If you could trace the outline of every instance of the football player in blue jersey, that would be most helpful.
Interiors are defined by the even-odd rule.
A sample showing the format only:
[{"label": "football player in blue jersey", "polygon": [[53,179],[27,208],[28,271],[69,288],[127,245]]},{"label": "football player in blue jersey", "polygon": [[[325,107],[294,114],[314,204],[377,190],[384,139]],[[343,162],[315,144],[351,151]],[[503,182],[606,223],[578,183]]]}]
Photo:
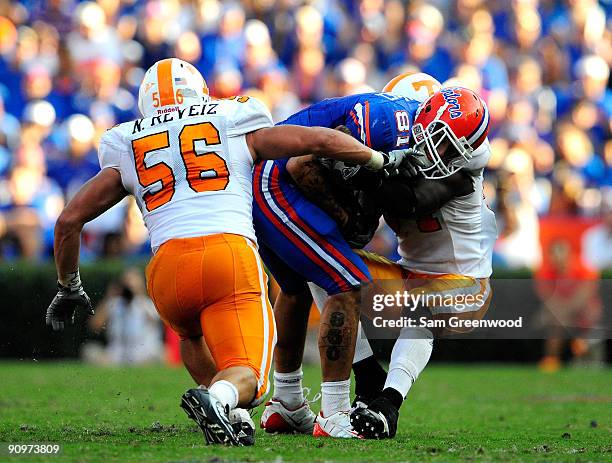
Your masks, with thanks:
[{"label": "football player in blue jersey", "polygon": [[[311,169],[320,169],[315,159],[305,156],[296,161],[288,160],[258,163],[254,170],[254,221],[261,255],[281,289],[274,308],[278,329],[278,339],[275,358],[274,394],[262,416],[261,425],[267,432],[299,432],[322,436],[351,438],[360,436],[352,429],[348,413],[350,409],[350,374],[358,328],[360,290],[371,281],[371,275],[363,261],[352,249],[368,241],[371,233],[362,234],[362,226],[351,229],[351,224],[367,223],[368,219],[353,222],[348,212],[338,221],[325,211],[321,202],[332,208],[334,202],[320,198],[317,205],[298,188],[299,176]],[[387,176],[398,168],[408,147],[412,123],[419,101],[388,93],[368,93],[324,100],[299,112],[280,123],[307,126],[320,126],[340,129],[377,151],[389,153]],[[323,288],[329,297],[322,311],[319,345],[322,369],[322,410],[316,420],[303,394],[301,363],[308,315],[312,300],[308,285],[309,281]],[[353,180],[360,183],[360,190],[378,187],[385,177],[350,165],[336,163],[329,172],[346,180],[359,173]],[[344,193],[348,203],[356,201],[349,187]],[[385,372],[379,367],[377,378],[384,384]],[[304,175],[303,179],[312,178],[325,182],[325,177]],[[380,214],[372,214],[377,225]]]}]

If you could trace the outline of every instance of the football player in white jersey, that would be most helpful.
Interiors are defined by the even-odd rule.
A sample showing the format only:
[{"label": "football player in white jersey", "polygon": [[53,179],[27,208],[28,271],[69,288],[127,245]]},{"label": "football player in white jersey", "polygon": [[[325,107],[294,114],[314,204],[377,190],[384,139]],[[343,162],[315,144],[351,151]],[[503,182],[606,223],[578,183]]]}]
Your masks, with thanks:
[{"label": "football player in white jersey", "polygon": [[157,62],[146,72],[139,93],[139,107],[143,118],[116,126],[105,133],[99,147],[100,172],[84,186],[67,205],[56,223],[54,248],[58,279],[58,292],[47,310],[46,321],[55,330],[63,329],[65,322],[73,322],[76,308],[92,311],[90,301],[82,286],[78,270],[80,234],[84,224],[100,215],[129,194],[134,196],[147,226],[154,255],[147,267],[147,289],[161,317],[181,338],[181,350],[186,368],[200,387],[188,390],[182,397],[182,406],[190,418],[197,422],[209,443],[252,444],[253,439],[244,439],[230,421],[238,407],[252,407],[261,402],[268,390],[268,375],[276,338],[274,319],[267,295],[267,279],[258,254],[252,222],[252,168],[257,159],[273,159],[314,153],[357,163],[373,170],[385,169],[389,161],[386,154],[373,151],[352,138],[333,130],[290,126],[273,127],[269,111],[257,100],[247,97],[211,101],[204,78],[191,64],[172,57]]},{"label": "football player in white jersey", "polygon": [[[474,92],[458,87],[438,90],[420,105],[412,130],[415,157],[419,158],[418,175],[411,183],[386,182],[384,195],[405,199],[384,211],[385,220],[397,235],[401,260],[397,264],[383,263],[375,258],[364,256],[374,279],[406,280],[405,288],[424,294],[457,297],[474,303],[425,307],[434,318],[447,320],[452,316],[465,319],[481,319],[487,311],[491,297],[489,278],[492,272],[492,249],[498,234],[494,213],[487,207],[483,193],[483,172],[490,156],[490,146],[487,138],[489,117],[486,105]],[[377,438],[393,437],[396,432],[399,409],[409,390],[427,364],[433,348],[433,333],[425,327],[406,327],[401,329],[392,351],[388,372],[382,391],[364,407],[357,407],[350,418],[354,428],[366,437]],[[373,364],[376,360],[371,355],[358,360],[362,368],[354,368],[356,375]],[[356,352],[371,353],[367,339],[363,336],[357,340]],[[398,94],[407,95],[402,89],[397,89]]]}]

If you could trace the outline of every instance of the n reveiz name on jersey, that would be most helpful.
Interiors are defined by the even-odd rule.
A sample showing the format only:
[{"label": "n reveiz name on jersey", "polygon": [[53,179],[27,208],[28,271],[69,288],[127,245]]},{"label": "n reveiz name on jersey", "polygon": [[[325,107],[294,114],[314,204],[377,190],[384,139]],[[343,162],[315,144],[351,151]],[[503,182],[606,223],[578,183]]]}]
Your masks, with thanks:
[{"label": "n reveiz name on jersey", "polygon": [[217,108],[220,104],[211,102],[210,103],[198,104],[183,108],[175,107],[157,111],[164,113],[148,118],[137,119],[133,123],[132,135],[147,129],[163,123],[168,123],[188,117],[202,116],[207,115],[217,115]]}]

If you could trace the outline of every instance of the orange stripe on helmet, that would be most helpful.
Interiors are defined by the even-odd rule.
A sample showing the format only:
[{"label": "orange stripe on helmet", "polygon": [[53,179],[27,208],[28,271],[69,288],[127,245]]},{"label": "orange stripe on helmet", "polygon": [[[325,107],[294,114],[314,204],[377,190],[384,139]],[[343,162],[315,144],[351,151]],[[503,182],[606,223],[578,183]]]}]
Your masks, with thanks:
[{"label": "orange stripe on helmet", "polygon": [[411,72],[407,72],[399,75],[395,77],[390,81],[386,84],[382,90],[382,92],[391,92],[398,82],[402,80],[406,77],[415,73]]},{"label": "orange stripe on helmet", "polygon": [[158,63],[157,70],[158,89],[160,100],[160,106],[175,105],[175,100],[172,73],[172,59],[164,59]]}]

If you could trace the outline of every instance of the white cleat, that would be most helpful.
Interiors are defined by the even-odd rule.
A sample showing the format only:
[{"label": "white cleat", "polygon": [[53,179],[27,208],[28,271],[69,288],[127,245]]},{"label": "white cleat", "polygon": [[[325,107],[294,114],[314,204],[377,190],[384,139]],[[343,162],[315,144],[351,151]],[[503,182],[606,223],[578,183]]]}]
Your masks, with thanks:
[{"label": "white cleat", "polygon": [[250,414],[247,410],[240,408],[236,408],[229,411],[228,417],[240,444],[244,446],[250,446],[255,444],[255,425]]},{"label": "white cleat", "polygon": [[315,423],[316,416],[312,411],[307,400],[300,406],[293,410],[289,409],[278,399],[272,398],[266,405],[262,415],[260,424],[262,429],[269,433],[295,433],[312,434]]},{"label": "white cleat", "polygon": [[350,421],[350,411],[341,411],[333,414],[326,418],[320,414],[316,417],[316,421],[313,432],[313,437],[353,438],[363,439],[363,437],[356,431],[353,428]]},{"label": "white cleat", "polygon": [[250,427],[255,428],[255,425],[248,410],[241,408],[235,408],[230,410],[228,416],[229,419],[232,424],[241,423],[247,423]]}]

